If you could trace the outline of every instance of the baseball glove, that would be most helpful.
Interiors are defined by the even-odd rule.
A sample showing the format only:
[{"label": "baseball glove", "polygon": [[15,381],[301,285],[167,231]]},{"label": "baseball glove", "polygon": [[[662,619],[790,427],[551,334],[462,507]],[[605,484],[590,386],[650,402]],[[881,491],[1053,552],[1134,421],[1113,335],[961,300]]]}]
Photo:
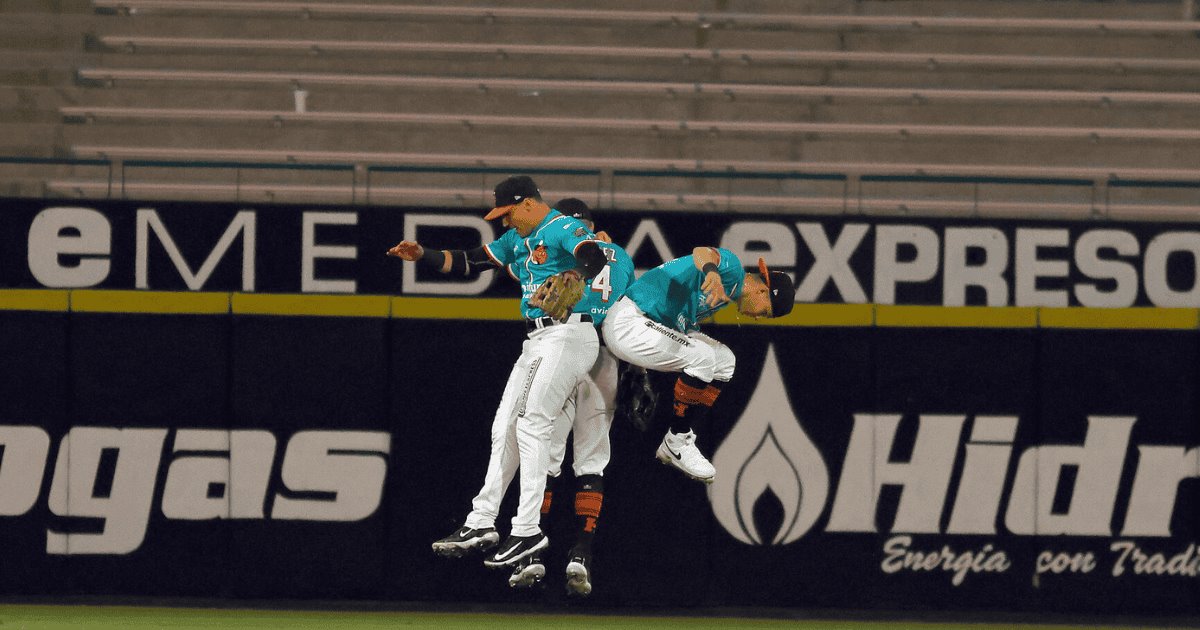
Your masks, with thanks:
[{"label": "baseball glove", "polygon": [[574,306],[582,299],[585,283],[581,275],[573,270],[568,270],[550,277],[537,289],[532,297],[528,302],[529,306],[543,310],[547,315],[560,322],[566,321]]},{"label": "baseball glove", "polygon": [[646,369],[620,361],[615,413],[617,417],[628,422],[639,431],[644,432],[655,424],[654,420],[659,396]]}]

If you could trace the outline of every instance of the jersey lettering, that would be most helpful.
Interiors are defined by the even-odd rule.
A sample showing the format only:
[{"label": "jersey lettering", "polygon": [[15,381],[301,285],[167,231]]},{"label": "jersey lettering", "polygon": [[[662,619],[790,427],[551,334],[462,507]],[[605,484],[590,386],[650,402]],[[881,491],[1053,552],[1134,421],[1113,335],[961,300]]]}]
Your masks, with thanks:
[{"label": "jersey lettering", "polygon": [[601,293],[601,301],[608,303],[613,289],[611,282],[611,265],[606,264],[598,274],[593,279],[591,285],[591,291]]},{"label": "jersey lettering", "polygon": [[617,258],[615,250],[604,247],[599,248],[605,256],[607,260],[605,267],[593,278],[591,285],[591,291],[601,293],[601,300],[606,303],[610,302],[610,297],[613,290],[612,282],[611,269],[612,265],[617,262]]}]

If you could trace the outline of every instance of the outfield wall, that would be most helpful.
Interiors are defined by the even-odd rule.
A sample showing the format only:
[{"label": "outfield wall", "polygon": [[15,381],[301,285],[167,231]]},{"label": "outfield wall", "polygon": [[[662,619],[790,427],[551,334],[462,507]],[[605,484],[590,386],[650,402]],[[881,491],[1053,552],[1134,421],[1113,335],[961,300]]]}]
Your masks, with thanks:
[{"label": "outfield wall", "polygon": [[[739,368],[700,439],[719,471],[708,488],[659,465],[652,456],[661,434],[617,424],[598,543],[594,603],[603,606],[743,606],[1194,614],[1198,611],[1198,378],[1197,230],[1196,226],[905,221],[652,214],[608,223],[618,243],[630,244],[640,267],[705,241],[762,253],[817,293],[782,322],[739,322],[725,313],[709,331],[736,351]],[[414,214],[466,223],[475,217],[455,210],[156,207],[160,230],[145,205],[116,203],[46,217],[47,205],[13,202],[0,216],[0,535],[6,546],[0,593],[477,601],[560,599],[557,574],[570,538],[570,484],[562,484],[548,529],[555,549],[547,591],[520,595],[476,562],[435,559],[428,545],[460,524],[486,467],[488,426],[523,335],[510,279],[450,283],[405,274],[381,253],[412,228]],[[480,233],[455,225],[428,227],[454,247],[478,244]],[[354,294],[304,292],[315,281],[354,283]],[[108,274],[86,287],[48,286],[45,280],[97,278],[105,260]],[[355,222],[312,224],[309,214],[351,213]]]}]

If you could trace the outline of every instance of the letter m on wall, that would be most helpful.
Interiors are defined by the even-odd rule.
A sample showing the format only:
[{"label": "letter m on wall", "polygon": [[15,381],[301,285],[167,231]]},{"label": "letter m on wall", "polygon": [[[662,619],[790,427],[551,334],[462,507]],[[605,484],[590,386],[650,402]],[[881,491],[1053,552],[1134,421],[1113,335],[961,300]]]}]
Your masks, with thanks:
[{"label": "letter m on wall", "polygon": [[255,242],[256,214],[252,211],[242,211],[238,212],[198,270],[193,272],[155,209],[138,209],[136,223],[136,240],[135,284],[138,289],[148,289],[148,246],[151,231],[158,238],[189,290],[200,290],[211,276],[219,261],[230,248],[238,233],[242,233],[242,291],[255,291]]}]

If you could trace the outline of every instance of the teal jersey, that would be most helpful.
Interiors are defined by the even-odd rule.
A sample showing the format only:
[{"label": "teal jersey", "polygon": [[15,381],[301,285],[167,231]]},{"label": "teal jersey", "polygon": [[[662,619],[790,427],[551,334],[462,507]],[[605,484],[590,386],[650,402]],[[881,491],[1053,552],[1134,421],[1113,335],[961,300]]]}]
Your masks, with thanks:
[{"label": "teal jersey", "polygon": [[[665,263],[645,273],[629,287],[627,294],[650,319],[684,333],[697,329],[700,321],[709,317],[728,303],[709,308],[705,303],[706,296],[701,289],[704,274],[696,268],[693,256],[689,255]],[[740,297],[744,285],[745,272],[739,259],[729,250],[717,248],[720,258],[718,270],[726,293],[733,302]]]},{"label": "teal jersey", "polygon": [[[546,315],[541,309],[528,307],[527,302],[539,286],[551,276],[576,267],[575,251],[580,244],[594,239],[594,235],[577,219],[563,215],[552,209],[527,237],[521,237],[515,229],[509,229],[496,240],[484,246],[486,253],[500,266],[506,268],[519,282],[522,290],[521,313],[526,318],[537,318]],[[584,299],[575,307],[574,312],[587,312]]]},{"label": "teal jersey", "polygon": [[607,260],[605,267],[591,280],[582,300],[574,309],[578,312],[585,312],[591,314],[595,325],[601,325],[609,309],[623,296],[635,277],[633,262],[623,248],[614,244],[596,241]]}]

